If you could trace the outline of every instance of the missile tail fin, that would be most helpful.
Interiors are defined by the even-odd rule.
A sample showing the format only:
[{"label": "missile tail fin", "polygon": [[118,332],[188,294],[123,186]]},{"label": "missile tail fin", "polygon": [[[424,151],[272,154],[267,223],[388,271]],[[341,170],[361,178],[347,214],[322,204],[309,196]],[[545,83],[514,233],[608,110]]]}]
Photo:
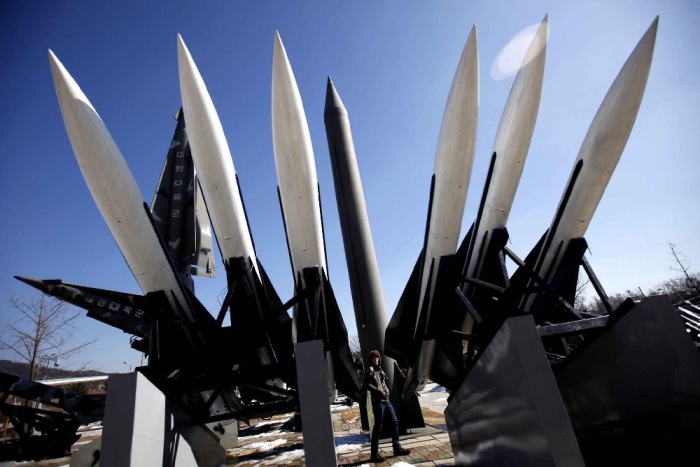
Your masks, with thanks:
[{"label": "missile tail fin", "polygon": [[523,307],[531,292],[526,290],[531,283],[536,283],[532,279],[535,273],[535,266],[549,233],[549,229],[542,236],[535,246],[526,257],[524,261],[524,265],[520,266],[513,274],[510,278],[510,286],[508,290],[509,301],[517,306]]},{"label": "missile tail fin", "polygon": [[331,351],[336,387],[339,391],[350,398],[355,401],[360,401],[360,382],[354,364],[352,353],[350,349],[347,330],[334,294],[332,287],[324,275],[323,284],[325,301],[326,323],[328,331],[328,345]]},{"label": "missile tail fin", "polygon": [[33,279],[15,276],[19,280],[46,294],[87,311],[87,316],[119,329],[127,333],[143,338],[149,338],[152,319],[147,298],[143,296],[72,284],[64,283],[60,280],[45,280]]},{"label": "missile tail fin", "polygon": [[420,254],[385,332],[385,344],[384,353],[398,362],[405,364],[415,352],[414,345],[416,322],[419,308],[418,304],[420,291],[420,271],[423,258],[422,254]]},{"label": "missile tail fin", "polygon": [[211,232],[211,224],[196,176],[185,125],[184,114],[181,108],[177,115],[177,124],[150,208],[154,223],[165,243],[166,248],[180,277],[187,282],[191,275],[205,275],[209,277],[215,277]]}]

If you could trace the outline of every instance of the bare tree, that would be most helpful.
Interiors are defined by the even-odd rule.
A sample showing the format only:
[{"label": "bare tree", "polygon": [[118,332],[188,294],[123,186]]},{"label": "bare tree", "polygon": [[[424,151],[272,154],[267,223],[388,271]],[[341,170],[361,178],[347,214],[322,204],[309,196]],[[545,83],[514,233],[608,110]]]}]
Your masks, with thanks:
[{"label": "bare tree", "polygon": [[669,249],[672,257],[671,261],[676,264],[670,268],[673,270],[681,273],[683,277],[687,289],[692,289],[696,295],[700,295],[700,282],[695,275],[689,273],[691,261],[685,254],[678,250],[677,245],[671,242],[668,242]]},{"label": "bare tree", "polygon": [[71,310],[64,302],[44,294],[37,294],[30,298],[11,296],[8,301],[17,314],[16,318],[4,324],[6,330],[0,337],[0,349],[9,351],[20,360],[29,363],[29,378],[33,380],[38,378],[42,360],[47,364],[52,360],[57,364],[60,359],[67,359],[76,354],[95,342],[98,338],[76,343],[73,337],[75,330],[75,322],[82,313],[78,310]]},{"label": "bare tree", "polygon": [[582,269],[579,273],[576,289],[573,307],[577,310],[586,311],[586,303],[588,298],[587,293],[588,285],[591,283],[586,274]]},{"label": "bare tree", "polygon": [[349,345],[353,358],[354,359],[361,358],[362,356],[361,348],[359,338],[358,336],[353,334],[349,336]]}]

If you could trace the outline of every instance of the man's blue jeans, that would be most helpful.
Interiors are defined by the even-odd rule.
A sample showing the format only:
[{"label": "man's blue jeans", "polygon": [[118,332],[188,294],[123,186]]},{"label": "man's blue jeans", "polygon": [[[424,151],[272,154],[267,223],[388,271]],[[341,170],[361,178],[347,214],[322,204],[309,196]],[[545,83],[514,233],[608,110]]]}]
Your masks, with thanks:
[{"label": "man's blue jeans", "polygon": [[384,418],[386,415],[390,416],[393,426],[392,437],[392,442],[394,450],[400,449],[398,421],[394,408],[390,402],[376,402],[372,399],[372,404],[374,420],[374,426],[371,439],[371,454],[375,456],[378,452],[378,446],[383,424]]}]

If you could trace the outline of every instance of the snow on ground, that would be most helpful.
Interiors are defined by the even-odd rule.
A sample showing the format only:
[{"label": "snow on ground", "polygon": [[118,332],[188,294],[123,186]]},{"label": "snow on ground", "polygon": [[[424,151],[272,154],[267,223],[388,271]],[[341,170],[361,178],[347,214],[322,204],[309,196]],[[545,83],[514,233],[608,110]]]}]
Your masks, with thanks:
[{"label": "snow on ground", "polygon": [[298,449],[290,451],[284,452],[282,454],[262,460],[258,461],[256,465],[283,465],[301,459],[304,455],[303,449]]},{"label": "snow on ground", "polygon": [[368,442],[368,438],[367,435],[361,434],[354,434],[350,435],[347,435],[335,438],[336,450],[337,454],[344,454],[361,450],[362,444]]},{"label": "snow on ground", "polygon": [[252,449],[271,450],[276,448],[287,443],[286,439],[277,439],[272,441],[266,442],[259,442],[253,443],[246,445],[246,449]]},{"label": "snow on ground", "polygon": [[272,419],[268,420],[265,420],[256,422],[251,424],[250,426],[253,427],[257,428],[262,427],[267,425],[271,425],[280,423],[280,419]]}]

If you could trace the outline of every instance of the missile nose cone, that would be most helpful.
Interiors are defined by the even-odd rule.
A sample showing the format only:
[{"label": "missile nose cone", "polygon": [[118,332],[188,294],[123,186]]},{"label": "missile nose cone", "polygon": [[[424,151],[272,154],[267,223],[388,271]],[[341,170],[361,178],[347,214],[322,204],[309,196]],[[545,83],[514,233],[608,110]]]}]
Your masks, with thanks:
[{"label": "missile nose cone", "polygon": [[273,59],[275,63],[281,60],[287,60],[286,53],[281,37],[278,31],[276,31],[274,41],[274,50]]},{"label": "missile nose cone", "polygon": [[189,55],[189,51],[181,35],[178,33],[177,35],[178,53],[179,58],[181,55],[186,56],[184,55]]},{"label": "missile nose cone", "polygon": [[57,58],[51,49],[48,49],[48,53],[49,59],[51,64],[54,64],[54,62],[58,62],[58,60]]},{"label": "missile nose cone", "polygon": [[286,52],[279,33],[276,30],[275,34],[273,56],[273,75],[272,79],[273,99],[274,101],[274,89],[289,86],[289,81],[294,81],[293,74]]},{"label": "missile nose cone", "polygon": [[348,115],[347,111],[338,93],[330,76],[329,75],[327,82],[327,88],[324,112],[324,120],[335,115]]},{"label": "missile nose cone", "polygon": [[467,40],[467,44],[472,44],[472,46],[476,46],[478,41],[478,32],[476,24],[474,24],[471,29]]},{"label": "missile nose cone", "polygon": [[[295,77],[285,49],[278,32],[275,32],[272,77],[272,103],[273,125],[273,140],[275,133],[275,128],[285,128],[284,132],[290,137],[293,133],[298,136],[308,131],[302,103]],[[289,126],[292,119],[300,125]],[[290,131],[293,127],[295,131]]]},{"label": "missile nose cone", "polygon": [[650,41],[652,45],[655,43],[656,35],[658,27],[659,16],[657,15],[640,42],[645,42]]},{"label": "missile nose cone", "polygon": [[49,48],[49,58],[52,77],[56,91],[58,95],[60,104],[64,106],[64,99],[67,92],[71,94],[75,97],[80,91],[75,82],[60,61]]},{"label": "missile nose cone", "polygon": [[182,76],[183,71],[188,70],[193,66],[192,58],[190,53],[183,39],[180,34],[177,35],[178,57],[178,63],[181,76]]},{"label": "missile nose cone", "polygon": [[46,291],[48,289],[44,283],[44,281],[36,279],[23,277],[21,276],[14,276],[16,279],[30,286],[42,291]]},{"label": "missile nose cone", "polygon": [[50,48],[48,51],[51,73],[55,88],[58,89],[59,85],[58,83],[65,84],[65,80],[64,76],[63,76],[66,72],[61,63]]}]

